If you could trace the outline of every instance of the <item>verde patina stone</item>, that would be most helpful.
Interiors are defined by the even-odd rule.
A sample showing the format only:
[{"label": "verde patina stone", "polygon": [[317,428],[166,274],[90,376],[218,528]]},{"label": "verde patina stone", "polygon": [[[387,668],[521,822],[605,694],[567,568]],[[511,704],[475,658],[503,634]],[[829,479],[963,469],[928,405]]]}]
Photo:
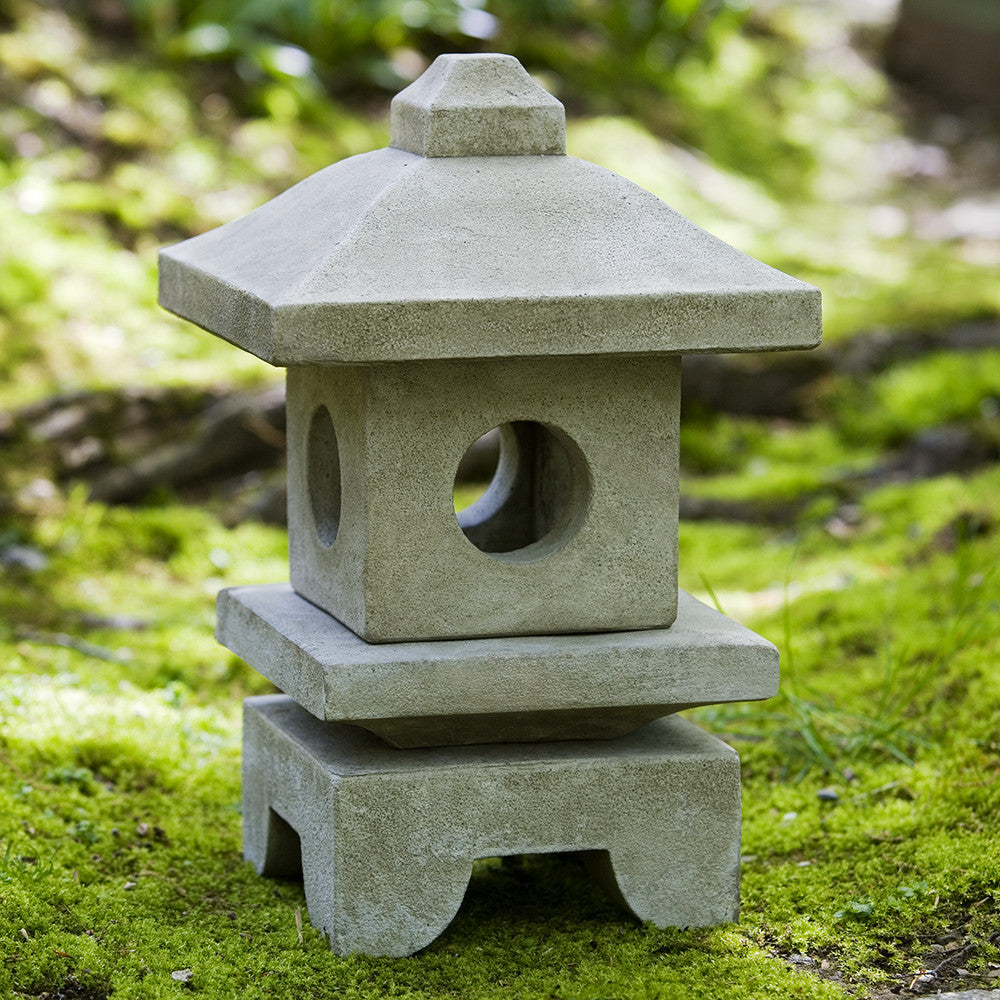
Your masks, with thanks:
[{"label": "verde patina stone", "polygon": [[[326,367],[296,366],[288,371],[288,505],[291,581],[296,590],[371,642],[386,642],[483,636],[550,634],[666,627],[675,619],[677,596],[677,557],[679,358],[608,357],[599,360],[574,356]],[[465,451],[479,436],[497,425],[507,429],[500,469],[490,492],[456,519],[452,497],[456,470]]]},{"label": "verde patina stone", "polygon": [[[392,102],[392,147],[336,163],[241,219],[161,252],[160,303],[274,364],[289,366],[289,526],[293,586],[370,642],[668,627],[676,614],[679,353],[695,351],[745,351],[814,346],[819,338],[819,291],[721,243],[632,182],[565,154],[563,109],[509,56],[444,56]],[[507,459],[488,498],[457,526],[450,507],[454,473],[467,446],[493,427],[504,427]]]},{"label": "verde patina stone", "polygon": [[707,233],[636,184],[593,164],[567,155],[561,105],[525,75],[512,56],[444,56],[393,101],[391,147],[340,160],[240,219],[160,252],[160,304],[277,366],[339,364],[458,358],[752,351],[815,347],[820,337],[820,292],[742,253]]},{"label": "verde patina stone", "polygon": [[384,644],[368,644],[293,591],[287,584],[232,588],[219,593],[217,638],[319,719],[361,725],[399,747],[558,739],[607,738],[620,736],[652,720],[695,705],[766,699],[778,692],[778,652],[771,643],[682,592],[677,620],[670,629],[561,636],[543,636]]},{"label": "verde patina stone", "polygon": [[427,945],[443,931],[459,909],[476,858],[528,853],[579,851],[587,854],[593,873],[638,918],[663,926],[705,926],[737,919],[739,903],[740,823],[739,761],[735,751],[678,716],[663,719],[618,740],[398,750],[356,727],[320,722],[286,696],[265,696],[245,702],[243,784],[244,853],[261,874],[288,877],[302,873],[311,922],[326,934],[334,952],[405,956]]},{"label": "verde patina stone", "polygon": [[428,157],[455,157],[505,155],[552,155],[565,153],[565,112],[561,103],[536,83],[514,57],[498,54],[486,59],[476,55],[451,55],[437,59],[419,79],[395,97],[391,106],[392,147]]},{"label": "verde patina stone", "polygon": [[[814,346],[819,340],[819,292],[722,243],[631,182],[566,154],[563,109],[509,55],[443,56],[392,104],[392,146],[334,164],[238,221],[161,252],[160,303],[273,364],[287,366],[290,584],[237,588],[220,594],[217,637],[287,692],[246,703],[244,754],[244,852],[264,875],[303,875],[310,915],[338,953],[408,954],[432,941],[456,913],[476,857],[576,850],[636,916],[660,925],[699,926],[735,919],[738,908],[739,762],[735,752],[672,713],[694,705],[767,698],[778,689],[775,647],[677,589],[680,355],[687,352],[772,350]],[[483,433],[497,429],[501,447],[498,468],[484,497],[456,516],[452,485],[463,454]]]}]

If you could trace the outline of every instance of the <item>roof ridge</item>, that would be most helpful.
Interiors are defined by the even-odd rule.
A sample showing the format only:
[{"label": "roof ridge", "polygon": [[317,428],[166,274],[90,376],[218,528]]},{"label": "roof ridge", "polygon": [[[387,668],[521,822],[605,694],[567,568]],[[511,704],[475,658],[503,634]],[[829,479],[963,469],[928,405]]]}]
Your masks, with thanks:
[{"label": "roof ridge", "polygon": [[[329,248],[320,261],[309,269],[297,283],[289,288],[275,300],[274,306],[279,309],[292,304],[288,298],[299,292],[311,281],[315,274],[334,254],[337,249],[346,244],[355,236],[370,213],[379,203],[385,199],[404,175],[400,172],[389,183],[382,185],[361,209],[355,213],[349,226]],[[426,158],[416,153],[389,146],[372,152],[389,152],[422,161]],[[405,162],[400,164],[400,171],[409,165]]]}]

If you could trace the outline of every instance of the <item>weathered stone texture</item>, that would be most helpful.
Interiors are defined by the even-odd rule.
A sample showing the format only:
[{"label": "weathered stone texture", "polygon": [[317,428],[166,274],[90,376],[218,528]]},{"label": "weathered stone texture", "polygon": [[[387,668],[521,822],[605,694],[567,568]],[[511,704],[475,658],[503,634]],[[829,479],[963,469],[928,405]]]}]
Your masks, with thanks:
[{"label": "weathered stone texture", "polygon": [[638,185],[593,164],[563,154],[564,127],[561,107],[506,56],[442,57],[396,101],[391,147],[345,159],[308,178],[245,217],[160,252],[160,304],[275,365],[363,363],[455,358],[755,351],[815,346],[820,340],[820,291],[741,253],[705,232]]},{"label": "weathered stone texture", "polygon": [[[677,358],[571,358],[294,368],[288,372],[288,473],[291,582],[297,591],[339,619],[368,641],[381,642],[453,637],[607,631],[668,626],[676,617],[679,367]],[[522,439],[491,494],[459,521],[452,505],[455,474],[465,450],[484,432],[511,421],[534,423],[543,440]],[[331,453],[314,447],[314,422],[326,412],[336,430],[340,491],[337,540],[328,543]],[[513,536],[478,538],[487,551],[477,549],[475,523],[495,525],[506,517]]]},{"label": "weathered stone texture", "polygon": [[[288,693],[246,702],[244,757],[244,852],[264,875],[303,875],[310,917],[338,952],[405,956],[433,941],[458,910],[475,858],[576,850],[636,916],[662,926],[703,926],[736,919],[741,815],[736,752],[672,713],[689,706],[769,697],[777,691],[777,651],[768,643],[677,590],[680,354],[815,347],[820,333],[820,292],[718,241],[632,182],[565,154],[564,110],[509,55],[442,56],[392,104],[392,147],[344,160],[305,180],[248,216],[161,252],[160,303],[273,364],[288,366],[288,482],[291,585],[238,588],[219,595],[218,637]],[[456,516],[453,498],[455,473],[468,448],[496,427],[501,461],[484,497]]]},{"label": "weathered stone texture", "polygon": [[391,109],[392,146],[428,157],[519,155],[565,154],[565,113],[561,103],[531,79],[515,57],[496,53],[490,56],[449,54],[438,58],[422,76],[393,99]]},{"label": "weathered stone texture", "polygon": [[678,619],[670,629],[567,636],[547,636],[369,645],[283,584],[228,589],[219,594],[217,637],[320,720],[353,722],[401,747],[562,739],[593,739],[620,736],[656,718],[695,705],[770,698],[778,691],[778,652],[772,644],[681,591]]},{"label": "weathered stone texture", "polygon": [[735,751],[678,716],[662,720],[616,741],[546,743],[399,751],[355,727],[320,722],[285,696],[266,696],[245,702],[244,785],[244,853],[260,873],[288,877],[301,867],[311,922],[326,934],[334,952],[403,956],[429,944],[448,925],[461,904],[475,859],[513,854],[586,851],[613,891],[638,918],[663,926],[704,926],[737,919],[739,900],[740,818],[739,763]]}]

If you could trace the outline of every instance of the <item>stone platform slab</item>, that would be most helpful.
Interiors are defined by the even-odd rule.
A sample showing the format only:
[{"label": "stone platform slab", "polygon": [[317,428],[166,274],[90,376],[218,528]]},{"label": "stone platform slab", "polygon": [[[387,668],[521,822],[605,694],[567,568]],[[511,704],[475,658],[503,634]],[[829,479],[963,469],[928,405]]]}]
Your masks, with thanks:
[{"label": "stone platform slab", "polygon": [[409,955],[433,941],[453,919],[463,899],[475,859],[515,854],[582,851],[613,893],[638,918],[662,926],[708,926],[737,919],[739,900],[740,816],[739,761],[734,750],[679,716],[662,719],[617,740],[398,750],[357,727],[319,721],[285,695],[247,699],[244,716],[243,809],[245,857],[264,875],[292,877],[302,872],[310,919],[338,954]]},{"label": "stone platform slab", "polygon": [[370,644],[283,584],[224,589],[218,598],[217,638],[320,720],[347,722],[369,729],[400,748],[497,742],[615,738],[660,717],[698,705],[766,699],[778,693],[778,653],[773,644],[681,591],[677,622],[669,629],[594,634]]}]

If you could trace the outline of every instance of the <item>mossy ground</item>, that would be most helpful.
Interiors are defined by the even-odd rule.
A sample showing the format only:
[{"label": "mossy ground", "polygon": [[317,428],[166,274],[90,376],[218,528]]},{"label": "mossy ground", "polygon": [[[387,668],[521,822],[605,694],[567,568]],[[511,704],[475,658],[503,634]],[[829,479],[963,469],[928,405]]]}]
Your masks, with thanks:
[{"label": "mossy ground", "polygon": [[[240,699],[267,684],[211,640],[214,591],[226,584],[284,577],[284,533],[254,525],[226,530],[208,513],[171,505],[128,511],[57,496],[8,521],[6,534],[48,556],[44,570],[7,569],[3,595],[0,772],[0,995],[179,996],[191,987],[206,996],[647,997],[840,996],[841,986],[808,970],[792,970],[782,956],[805,954],[860,986],[921,969],[931,943],[953,928],[977,946],[964,964],[975,976],[988,974],[1000,898],[1000,637],[1000,533],[956,512],[995,510],[1000,502],[1000,471],[992,469],[971,480],[944,479],[870,494],[850,543],[805,520],[793,531],[684,524],[681,542],[682,583],[705,596],[703,574],[719,602],[782,646],[786,675],[782,696],[764,705],[700,710],[694,717],[732,740],[744,759],[743,910],[740,925],[705,931],[663,931],[635,924],[599,895],[573,858],[532,858],[518,865],[481,862],[457,921],[429,948],[409,960],[337,959],[309,926],[300,885],[258,878],[240,856]],[[836,790],[837,802],[818,797],[820,788]],[[190,969],[188,986],[170,975]]]},{"label": "mossy ground", "polygon": [[[287,578],[285,534],[256,525],[225,528],[212,512],[161,498],[134,510],[90,503],[83,488],[53,486],[28,442],[4,442],[0,549],[19,544],[48,560],[42,568],[3,565],[0,577],[0,997],[203,997],[662,998],[835,997],[913,981],[947,933],[958,940],[967,982],[989,981],[1000,911],[1000,469],[852,494],[850,519],[841,517],[844,472],[867,467],[907,435],[952,420],[997,423],[998,353],[916,358],[862,384],[839,375],[816,401],[813,423],[779,423],[708,414],[686,424],[682,442],[688,495],[810,501],[785,527],[708,523],[681,525],[681,583],[778,643],[784,664],[782,694],[766,704],[702,709],[693,718],[732,740],[744,759],[743,908],[740,924],[698,932],[638,926],[600,896],[572,857],[479,862],[459,917],[438,941],[412,959],[336,958],[309,924],[300,885],[258,878],[240,858],[240,701],[268,684],[212,640],[214,594],[221,586]],[[155,247],[235,216],[333,158],[384,144],[385,124],[274,84],[260,95],[268,114],[247,117],[199,78],[97,44],[57,6],[18,1],[0,30],[2,84],[16,99],[0,113],[0,338],[5,409],[64,388],[132,383],[236,384],[265,378],[266,368],[154,308]],[[715,163],[662,141],[633,119],[595,116],[570,122],[570,150],[634,177],[717,234],[823,287],[834,338],[877,325],[934,327],[1000,309],[991,252],[982,241],[943,243],[871,231],[870,213],[902,196],[911,215],[947,194],[934,179],[889,177],[872,170],[871,151],[903,137],[882,76],[863,60],[832,69],[812,7],[778,13],[770,34],[731,37],[710,67],[685,69],[687,139],[712,151]],[[953,964],[926,988],[959,979]],[[733,134],[754,135],[762,147],[732,144]],[[733,132],[732,113],[753,124]]]}]

